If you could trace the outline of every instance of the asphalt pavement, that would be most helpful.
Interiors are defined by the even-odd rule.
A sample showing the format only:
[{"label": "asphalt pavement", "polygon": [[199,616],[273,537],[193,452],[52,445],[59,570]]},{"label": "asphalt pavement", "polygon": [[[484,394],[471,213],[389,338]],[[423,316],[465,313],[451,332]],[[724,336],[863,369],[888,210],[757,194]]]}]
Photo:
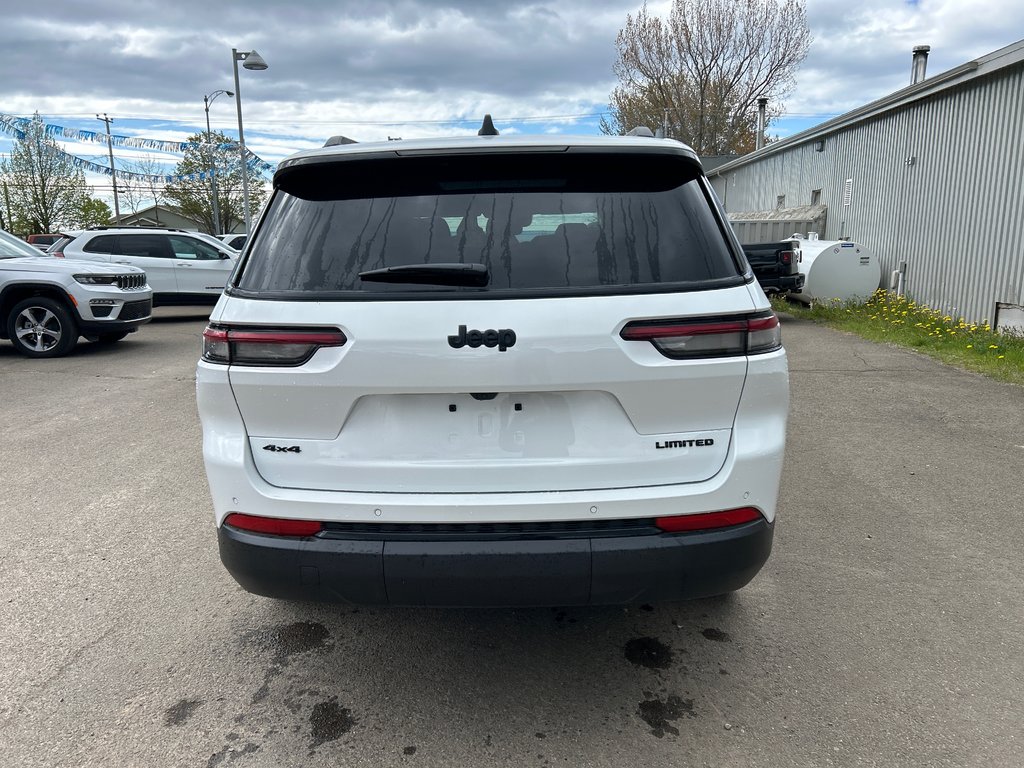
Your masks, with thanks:
[{"label": "asphalt pavement", "polygon": [[516,766],[1024,766],[1024,528],[1024,389],[946,367],[909,351],[882,346],[792,319],[782,324],[791,367],[792,405],[780,511],[772,558],[750,586],[724,599],[603,609],[394,609],[282,603],[249,595],[237,587],[219,563],[194,399],[194,365],[205,320],[203,311],[172,309],[113,348],[83,343],[72,357],[29,361],[0,341],[0,607],[0,764],[13,767],[94,766]]}]

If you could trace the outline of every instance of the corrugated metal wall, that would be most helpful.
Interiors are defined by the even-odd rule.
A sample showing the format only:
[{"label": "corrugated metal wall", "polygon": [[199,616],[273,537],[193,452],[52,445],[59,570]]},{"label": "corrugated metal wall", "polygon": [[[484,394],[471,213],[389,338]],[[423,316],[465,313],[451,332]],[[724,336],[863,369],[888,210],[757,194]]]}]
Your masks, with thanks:
[{"label": "corrugated metal wall", "polygon": [[[1024,305],[1024,98],[1024,69],[1019,67],[977,79],[826,137],[822,152],[817,152],[814,139],[711,179],[728,212],[775,209],[782,194],[786,205],[809,205],[813,190],[821,190],[819,201],[829,207],[824,240],[847,236],[867,246],[880,257],[884,287],[892,270],[907,261],[907,291],[913,298],[950,314],[976,321],[994,318],[996,302]],[[849,206],[843,206],[844,183],[852,179]]]}]

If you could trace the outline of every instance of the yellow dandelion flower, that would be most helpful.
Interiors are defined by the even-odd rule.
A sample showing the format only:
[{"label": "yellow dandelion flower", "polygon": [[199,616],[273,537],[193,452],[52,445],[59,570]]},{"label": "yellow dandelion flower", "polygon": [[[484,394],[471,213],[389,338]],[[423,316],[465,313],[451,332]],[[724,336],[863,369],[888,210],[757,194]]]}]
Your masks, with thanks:
[{"label": "yellow dandelion flower", "polygon": [[973,347],[972,343],[971,344],[966,345],[967,350],[968,349],[972,349]]}]

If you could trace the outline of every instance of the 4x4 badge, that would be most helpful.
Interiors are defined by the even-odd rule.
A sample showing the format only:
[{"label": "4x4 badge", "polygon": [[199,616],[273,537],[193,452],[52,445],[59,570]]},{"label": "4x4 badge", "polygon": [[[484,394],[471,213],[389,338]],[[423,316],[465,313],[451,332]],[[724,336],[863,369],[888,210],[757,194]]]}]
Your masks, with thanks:
[{"label": "4x4 badge", "polygon": [[510,329],[471,330],[467,331],[466,325],[460,325],[457,335],[448,336],[448,342],[451,347],[457,349],[467,346],[474,348],[485,346],[491,348],[497,346],[502,353],[516,344],[516,333]]},{"label": "4x4 badge", "polygon": [[301,447],[296,445],[292,446],[279,446],[277,445],[270,444],[263,446],[263,450],[280,453],[286,452],[295,453],[301,453]]}]

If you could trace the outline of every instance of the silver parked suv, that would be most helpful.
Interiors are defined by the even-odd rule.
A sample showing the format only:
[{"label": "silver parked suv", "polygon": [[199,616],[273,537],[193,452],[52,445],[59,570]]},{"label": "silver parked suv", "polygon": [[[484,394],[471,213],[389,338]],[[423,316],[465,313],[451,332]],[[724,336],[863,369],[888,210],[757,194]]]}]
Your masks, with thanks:
[{"label": "silver parked suv", "polygon": [[0,337],[8,338],[19,352],[30,357],[56,357],[68,354],[75,346],[80,335],[101,343],[115,343],[151,319],[152,292],[147,284],[145,273],[136,268],[53,260],[6,232],[0,231]]},{"label": "silver parked suv", "polygon": [[786,428],[789,377],[777,319],[756,282],[691,149],[674,141],[629,137],[480,137],[334,146],[291,156],[275,173],[273,194],[206,330],[196,386],[222,563],[251,592],[281,598],[401,604],[593,604],[689,598],[737,590],[755,576],[770,554]]}]

